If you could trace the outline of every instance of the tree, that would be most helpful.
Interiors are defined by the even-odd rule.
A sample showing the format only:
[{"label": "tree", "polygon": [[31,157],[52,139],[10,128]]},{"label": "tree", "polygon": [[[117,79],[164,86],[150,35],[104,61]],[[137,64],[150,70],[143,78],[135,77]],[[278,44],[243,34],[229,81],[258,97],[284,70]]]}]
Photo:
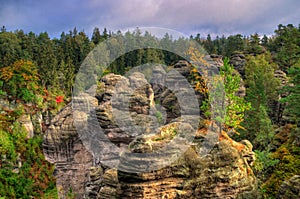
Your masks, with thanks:
[{"label": "tree", "polygon": [[224,65],[220,68],[220,75],[224,83],[225,95],[225,102],[224,100],[226,110],[224,120],[225,127],[231,129],[235,132],[236,132],[237,128],[241,128],[241,124],[244,120],[244,115],[245,111],[249,110],[251,106],[250,107],[250,103],[245,102],[244,98],[239,96],[236,94],[238,91],[242,83],[241,78],[237,72],[235,71],[233,66],[229,64],[229,59],[225,57],[224,61]]},{"label": "tree", "polygon": [[251,109],[246,111],[245,118],[243,125],[247,131],[242,134],[242,137],[254,142],[256,148],[264,149],[271,140],[274,132],[271,121],[268,115],[269,104],[274,100],[277,100],[278,95],[277,90],[279,86],[279,81],[274,75],[274,71],[276,66],[269,63],[270,58],[270,54],[262,54],[255,56],[249,56],[245,68],[246,78],[245,83],[247,88],[246,91],[246,97],[247,102],[251,103]]},{"label": "tree", "polygon": [[0,32],[0,47],[1,45],[0,52],[0,68],[3,67],[8,66],[12,64],[19,59],[19,56],[21,52],[20,40],[18,38],[14,33],[10,32]]},{"label": "tree", "polygon": [[269,39],[265,34],[261,40],[261,45],[266,48],[268,47],[269,43]]},{"label": "tree", "polygon": [[289,93],[288,94],[287,97],[283,98],[282,101],[283,102],[287,103],[286,111],[292,116],[293,116],[298,126],[300,125],[300,79],[300,58],[297,63],[292,67],[288,70],[288,74],[290,78],[290,84],[285,87],[284,86],[284,91]]},{"label": "tree", "polygon": [[100,43],[101,39],[100,31],[99,28],[95,27],[97,28],[94,28],[91,40],[92,40],[92,42],[96,45]]},{"label": "tree", "polygon": [[204,42],[204,47],[207,51],[209,54],[215,53],[215,51],[211,37],[210,33],[209,35],[208,33],[207,38]]},{"label": "tree", "polygon": [[250,36],[249,42],[246,49],[247,53],[250,54],[255,55],[260,54],[264,52],[264,50],[260,43],[260,38],[258,34],[256,33]]},{"label": "tree", "polygon": [[54,43],[49,37],[48,32],[43,32],[45,33],[40,33],[37,39],[37,41],[38,47],[36,57],[33,59],[37,60],[36,62],[38,66],[39,73],[41,77],[41,80],[43,87],[50,87],[54,85],[58,85],[58,62],[56,58],[55,48]]},{"label": "tree", "polygon": [[279,24],[277,30],[275,30],[276,35],[275,37],[270,44],[270,50],[275,52],[275,60],[276,62],[283,71],[287,72],[289,67],[293,66],[297,62],[300,57],[300,30],[292,25],[293,24],[289,24],[286,26]]},{"label": "tree", "polygon": [[104,40],[108,39],[109,35],[107,30],[108,29],[104,28],[103,33],[103,38]]},{"label": "tree", "polygon": [[206,115],[209,115],[212,120],[216,122],[220,130],[220,133],[222,133],[222,129],[233,132],[238,133],[237,130],[243,128],[241,124],[244,120],[244,115],[245,111],[249,110],[251,106],[250,103],[246,102],[243,97],[238,96],[237,93],[240,87],[242,82],[241,78],[238,73],[234,70],[233,66],[229,64],[229,59],[225,57],[224,61],[224,65],[220,69],[220,75],[216,75],[212,77],[208,86],[209,90],[209,97],[208,101],[204,105],[208,106],[208,109]]},{"label": "tree", "polygon": [[230,57],[234,52],[239,51],[243,51],[245,47],[244,42],[244,40],[241,34],[237,34],[237,35],[230,36],[227,38],[226,49],[225,55],[228,57]]},{"label": "tree", "polygon": [[41,91],[40,84],[40,79],[37,68],[32,62],[23,60],[18,60],[13,65],[5,67],[0,70],[1,71],[0,76],[0,80],[4,82],[3,89],[7,94],[9,100],[21,100],[25,102],[36,102],[38,95]]}]

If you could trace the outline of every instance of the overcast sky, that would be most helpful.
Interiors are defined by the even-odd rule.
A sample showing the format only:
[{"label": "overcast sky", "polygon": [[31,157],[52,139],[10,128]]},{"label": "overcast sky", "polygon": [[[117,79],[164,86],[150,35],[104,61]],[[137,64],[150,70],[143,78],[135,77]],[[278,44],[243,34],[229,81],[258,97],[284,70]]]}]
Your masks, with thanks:
[{"label": "overcast sky", "polygon": [[36,33],[47,31],[51,37],[58,37],[62,31],[68,31],[76,26],[78,30],[84,30],[90,37],[93,28],[97,26],[102,31],[104,27],[111,31],[124,30],[136,27],[159,27],[173,29],[188,35],[199,33],[203,36],[210,32],[212,35],[235,34],[239,33],[247,35],[255,33],[271,35],[276,28],[278,24],[287,24],[291,23],[297,26],[300,22],[300,0],[112,0],[108,1],[100,0],[0,0],[0,26],[5,25],[8,31],[22,29],[27,32],[32,31]]}]

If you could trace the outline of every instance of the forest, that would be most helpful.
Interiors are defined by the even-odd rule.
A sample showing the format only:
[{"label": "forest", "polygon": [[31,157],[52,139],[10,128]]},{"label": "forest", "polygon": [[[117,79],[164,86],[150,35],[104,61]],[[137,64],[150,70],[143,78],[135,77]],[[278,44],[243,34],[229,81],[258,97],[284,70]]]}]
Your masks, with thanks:
[{"label": "forest", "polygon": [[[225,88],[234,103],[230,107],[233,113],[232,118],[238,115],[237,119],[232,122],[225,121],[228,128],[233,129],[236,133],[229,135],[236,141],[247,139],[253,144],[256,160],[252,168],[258,180],[260,194],[262,198],[276,198],[281,183],[295,175],[300,175],[300,41],[300,24],[297,28],[291,24],[284,25],[279,24],[273,35],[260,35],[256,33],[249,35],[241,35],[219,36],[212,38],[209,34],[204,36],[198,34],[192,35],[188,38],[174,38],[167,33],[160,39],[147,32],[141,32],[138,28],[132,32],[113,32],[106,29],[94,28],[92,35],[88,36],[84,31],[79,31],[75,28],[67,32],[62,32],[60,38],[50,38],[47,32],[37,34],[33,32],[26,33],[22,30],[7,31],[3,26],[0,33],[0,199],[27,198],[57,198],[56,180],[53,176],[54,166],[46,161],[42,149],[43,136],[53,117],[71,101],[75,78],[85,58],[97,45],[106,40],[112,38],[110,49],[125,51],[125,39],[135,42],[180,46],[183,40],[194,40],[203,47],[209,55],[222,58],[224,62],[224,68],[220,69],[222,75],[232,78],[225,83]],[[128,52],[110,64],[103,74],[113,73],[122,75],[132,68],[136,66],[148,63],[162,63],[168,66],[176,64],[182,57],[164,50],[148,48]],[[241,101],[235,94],[239,86],[234,88],[235,83],[232,77],[234,70],[239,72],[243,82],[246,94]],[[189,74],[197,91],[205,94],[203,80],[194,74]],[[22,124],[29,119],[33,124],[33,131],[30,136]],[[207,112],[207,100],[199,109]],[[208,111],[205,117],[209,117]]]}]

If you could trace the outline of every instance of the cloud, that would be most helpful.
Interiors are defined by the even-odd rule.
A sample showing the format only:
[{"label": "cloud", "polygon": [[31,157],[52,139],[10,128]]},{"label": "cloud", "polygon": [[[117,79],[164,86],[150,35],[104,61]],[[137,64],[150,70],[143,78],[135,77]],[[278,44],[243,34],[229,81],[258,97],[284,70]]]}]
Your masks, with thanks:
[{"label": "cloud", "polygon": [[0,11],[0,25],[6,25],[10,30],[19,29],[31,30],[37,32],[47,31],[51,34],[56,35],[63,31],[69,30],[76,26],[80,30],[85,29],[89,34],[96,25],[102,29],[105,27],[114,31],[131,27],[138,27],[153,26],[173,29],[188,34],[197,33],[209,33],[221,35],[235,34],[239,33],[247,35],[255,32],[262,33],[271,34],[279,23],[285,24],[290,23],[298,25],[300,17],[300,0],[188,0],[184,1],[180,0],[129,0],[125,1],[121,0],[110,1],[98,0],[88,0],[84,1],[78,0],[48,0],[40,1],[28,0],[26,1],[16,0],[0,2],[1,6]]}]

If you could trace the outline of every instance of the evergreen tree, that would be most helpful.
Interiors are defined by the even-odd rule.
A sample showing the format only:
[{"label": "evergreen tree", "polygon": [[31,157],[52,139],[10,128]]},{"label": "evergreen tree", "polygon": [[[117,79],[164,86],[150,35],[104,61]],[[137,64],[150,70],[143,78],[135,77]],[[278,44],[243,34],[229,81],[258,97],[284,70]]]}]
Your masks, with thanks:
[{"label": "evergreen tree", "polygon": [[100,43],[101,41],[101,37],[99,28],[95,27],[97,28],[94,28],[91,40],[92,40],[92,42],[96,45]]},{"label": "evergreen tree", "polygon": [[207,38],[204,43],[204,48],[207,50],[208,54],[211,54],[216,52],[214,47],[213,44],[211,37],[210,33],[209,35],[208,33]]},{"label": "evergreen tree", "polygon": [[45,87],[50,87],[54,85],[58,85],[58,62],[56,58],[55,48],[54,43],[49,37],[48,32],[43,32],[45,33],[40,33],[37,39],[38,49],[35,59],[39,68],[39,74],[41,75],[42,85]]},{"label": "evergreen tree", "polygon": [[227,38],[226,47],[225,55],[228,57],[229,57],[234,53],[238,51],[240,51],[238,52],[244,51],[245,46],[244,44],[244,40],[241,34],[237,34],[237,35],[230,36]]},{"label": "evergreen tree", "polygon": [[286,72],[287,72],[289,67],[290,67],[296,63],[300,57],[300,30],[292,25],[293,24],[289,24],[286,26],[279,24],[277,30],[275,30],[276,35],[273,39],[270,45],[270,50],[275,52],[275,60],[279,67]]},{"label": "evergreen tree", "polygon": [[270,54],[260,54],[262,55],[252,56],[248,57],[248,61],[245,67],[246,78],[245,83],[247,88],[246,93],[246,100],[251,103],[251,109],[247,111],[245,117],[244,126],[246,130],[242,136],[244,138],[254,141],[254,145],[259,148],[262,149],[271,141],[274,131],[271,124],[271,121],[267,113],[270,102],[277,99],[278,94],[277,91],[279,85],[279,81],[275,78],[274,73],[275,66],[269,63]]},{"label": "evergreen tree", "polygon": [[236,94],[240,87],[242,83],[241,78],[237,72],[235,71],[233,66],[229,64],[229,59],[225,57],[224,61],[224,65],[220,68],[220,73],[222,80],[223,78],[225,93],[225,97],[226,113],[224,123],[227,127],[232,129],[235,131],[242,126],[240,124],[244,121],[244,117],[245,111],[249,110],[250,108],[250,104],[246,102],[245,101],[243,97],[237,96],[237,94]]},{"label": "evergreen tree", "polygon": [[0,35],[0,47],[1,45],[0,52],[0,68],[3,67],[8,66],[12,64],[19,59],[19,57],[21,53],[21,48],[20,41],[16,35],[17,34],[15,34],[11,32],[1,32]]},{"label": "evergreen tree", "polygon": [[256,33],[250,36],[249,42],[246,49],[246,52],[249,54],[255,55],[260,54],[264,52],[264,50],[260,43],[260,38],[258,34]]},{"label": "evergreen tree", "polygon": [[288,73],[290,80],[289,85],[284,88],[284,92],[288,92],[288,96],[283,99],[282,102],[286,102],[287,104],[287,111],[289,115],[293,116],[293,117],[299,128],[300,124],[300,78],[300,58],[297,63],[292,67],[289,69]]},{"label": "evergreen tree", "polygon": [[265,34],[261,40],[261,45],[266,48],[268,48],[269,43],[269,39]]},{"label": "evergreen tree", "polygon": [[244,120],[244,112],[250,109],[251,105],[245,101],[243,97],[238,96],[237,93],[241,85],[241,78],[234,69],[232,65],[229,64],[229,59],[225,57],[224,61],[224,65],[220,69],[220,75],[213,77],[213,83],[210,87],[209,99],[208,101],[211,108],[210,113],[211,119],[215,120],[219,126],[220,130],[224,129],[227,131],[231,131],[237,133],[238,128],[244,128],[240,125]]}]

